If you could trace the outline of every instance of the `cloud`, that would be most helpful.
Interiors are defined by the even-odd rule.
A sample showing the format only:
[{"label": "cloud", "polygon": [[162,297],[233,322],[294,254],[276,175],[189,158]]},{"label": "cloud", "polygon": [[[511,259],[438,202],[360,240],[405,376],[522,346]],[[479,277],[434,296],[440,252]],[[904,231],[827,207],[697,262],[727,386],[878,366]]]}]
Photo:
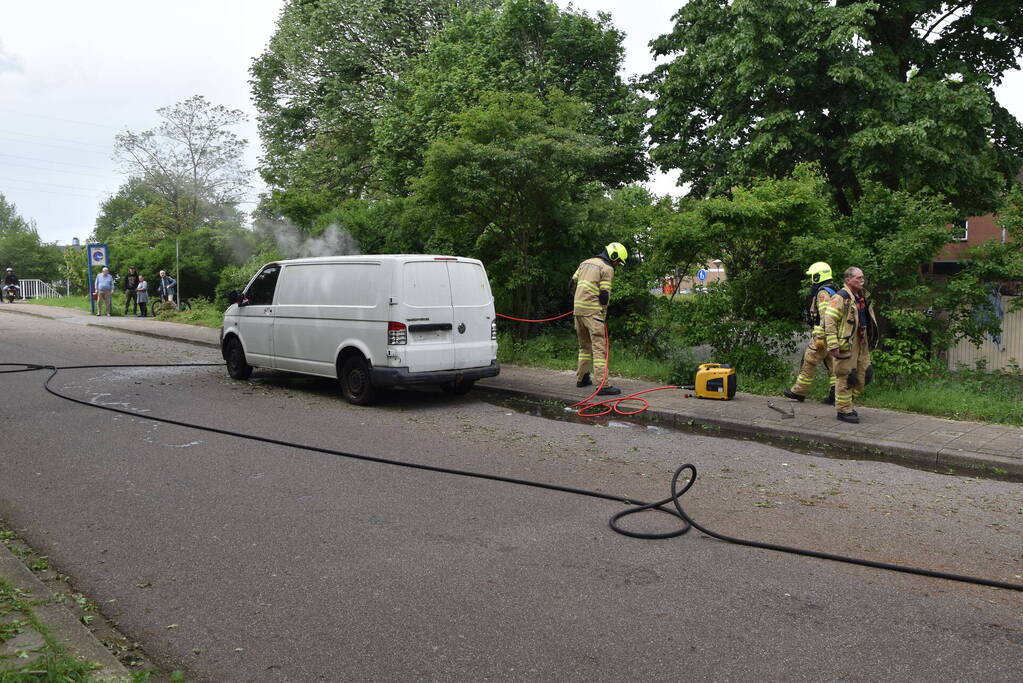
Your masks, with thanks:
[{"label": "cloud", "polygon": [[24,73],[24,67],[18,57],[5,53],[2,40],[0,42],[0,74],[7,72],[18,73]]}]

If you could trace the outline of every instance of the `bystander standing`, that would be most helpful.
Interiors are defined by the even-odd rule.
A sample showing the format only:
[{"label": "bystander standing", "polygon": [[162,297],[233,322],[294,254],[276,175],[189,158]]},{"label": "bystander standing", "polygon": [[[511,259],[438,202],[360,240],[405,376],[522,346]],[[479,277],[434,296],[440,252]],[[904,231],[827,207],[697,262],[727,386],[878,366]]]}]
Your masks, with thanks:
[{"label": "bystander standing", "polygon": [[103,267],[101,271],[96,277],[94,284],[94,290],[96,297],[96,315],[103,315],[105,305],[107,317],[112,315],[112,295],[114,287],[114,283],[113,278],[107,267]]}]

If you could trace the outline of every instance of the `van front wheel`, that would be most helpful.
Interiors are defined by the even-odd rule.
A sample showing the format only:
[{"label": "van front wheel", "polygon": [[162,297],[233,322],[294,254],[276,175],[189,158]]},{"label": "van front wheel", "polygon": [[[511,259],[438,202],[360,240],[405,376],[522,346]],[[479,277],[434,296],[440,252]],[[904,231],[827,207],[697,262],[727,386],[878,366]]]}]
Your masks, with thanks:
[{"label": "van front wheel", "polygon": [[246,380],[251,376],[253,369],[252,365],[247,364],[243,348],[241,344],[237,338],[231,338],[227,343],[225,355],[228,374],[232,379],[241,380]]},{"label": "van front wheel", "polygon": [[342,393],[346,400],[355,405],[365,406],[371,404],[376,396],[376,391],[371,382],[369,368],[367,361],[359,356],[348,357],[342,364],[339,376],[339,381]]}]

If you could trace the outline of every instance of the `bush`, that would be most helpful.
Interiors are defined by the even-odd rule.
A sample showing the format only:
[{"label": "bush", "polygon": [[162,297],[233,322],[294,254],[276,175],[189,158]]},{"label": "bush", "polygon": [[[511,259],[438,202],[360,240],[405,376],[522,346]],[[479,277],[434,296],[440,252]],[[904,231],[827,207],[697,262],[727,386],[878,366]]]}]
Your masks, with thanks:
[{"label": "bush", "polygon": [[223,309],[202,296],[189,299],[189,308],[179,312],[169,305],[160,308],[159,313],[155,315],[157,319],[180,323],[196,325],[212,328],[220,328],[223,321]]}]

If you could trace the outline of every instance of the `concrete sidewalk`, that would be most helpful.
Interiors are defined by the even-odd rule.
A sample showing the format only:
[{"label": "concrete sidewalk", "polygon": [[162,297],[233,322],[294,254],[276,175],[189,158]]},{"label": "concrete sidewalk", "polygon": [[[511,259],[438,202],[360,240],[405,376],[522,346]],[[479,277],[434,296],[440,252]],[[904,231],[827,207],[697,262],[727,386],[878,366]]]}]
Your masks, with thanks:
[{"label": "concrete sidewalk", "polygon": [[[685,392],[675,388],[643,394],[651,406],[638,416],[619,418],[691,429],[700,427],[721,429],[722,435],[735,434],[776,440],[792,446],[819,450],[830,448],[879,459],[942,470],[952,468],[980,474],[1002,474],[1023,477],[1023,428],[952,420],[858,406],[862,422],[854,425],[836,420],[834,407],[808,401],[804,403],[740,393],[731,402],[687,398]],[[82,311],[21,303],[0,305],[0,313],[27,314],[79,325],[90,325],[131,333],[219,348],[219,330],[136,317],[98,317]],[[500,376],[478,382],[478,387],[510,396],[552,401],[569,405],[587,398],[592,390],[576,389],[574,373],[503,365]],[[89,644],[89,632],[68,613],[61,616],[61,607],[56,605],[37,615],[56,638],[73,644],[73,651],[91,660],[105,662],[107,674],[119,675],[116,660],[103,659],[105,648],[97,641]],[[0,578],[46,598],[46,589],[7,549],[0,549]],[[654,387],[650,383],[614,377],[611,383],[622,388],[624,395]],[[787,417],[768,406],[769,401],[793,417]],[[638,402],[622,405],[624,412],[640,406]]]}]

